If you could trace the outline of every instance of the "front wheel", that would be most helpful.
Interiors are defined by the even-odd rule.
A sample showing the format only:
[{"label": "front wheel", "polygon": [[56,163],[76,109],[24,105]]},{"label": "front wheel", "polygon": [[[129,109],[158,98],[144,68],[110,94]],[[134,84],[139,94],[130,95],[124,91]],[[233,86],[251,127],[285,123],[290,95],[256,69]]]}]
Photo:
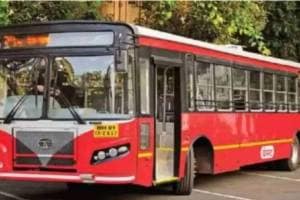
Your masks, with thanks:
[{"label": "front wheel", "polygon": [[286,159],[282,161],[282,165],[285,170],[293,171],[297,169],[299,165],[300,160],[299,156],[300,152],[300,148],[299,139],[296,137],[295,137],[292,144],[292,148],[290,158]]},{"label": "front wheel", "polygon": [[178,195],[187,195],[191,194],[194,184],[195,171],[194,164],[195,164],[194,159],[194,153],[192,147],[188,154],[187,160],[186,161],[185,172],[185,176],[178,182],[174,184],[174,192]]}]

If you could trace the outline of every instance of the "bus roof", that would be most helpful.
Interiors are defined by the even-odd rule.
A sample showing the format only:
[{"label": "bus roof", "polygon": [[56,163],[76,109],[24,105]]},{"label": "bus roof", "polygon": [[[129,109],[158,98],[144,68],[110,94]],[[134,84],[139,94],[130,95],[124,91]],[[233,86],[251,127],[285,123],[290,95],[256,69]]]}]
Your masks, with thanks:
[{"label": "bus roof", "polygon": [[190,45],[207,49],[225,53],[249,58],[267,62],[284,65],[293,67],[298,68],[300,68],[300,63],[295,62],[293,61],[281,59],[269,56],[266,56],[256,53],[249,52],[242,50],[230,48],[224,45],[219,45],[201,41],[192,39],[186,37],[180,36],[173,34],[152,29],[140,26],[134,25],[132,25],[137,35],[142,36],[154,38],[164,40],[170,41],[178,43]]}]

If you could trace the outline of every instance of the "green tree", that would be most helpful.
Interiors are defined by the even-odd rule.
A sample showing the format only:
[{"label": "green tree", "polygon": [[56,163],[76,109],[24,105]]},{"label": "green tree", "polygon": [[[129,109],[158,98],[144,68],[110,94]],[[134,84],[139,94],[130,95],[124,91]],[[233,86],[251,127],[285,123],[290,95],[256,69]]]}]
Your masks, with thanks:
[{"label": "green tree", "polygon": [[140,20],[141,24],[153,28],[182,35],[193,38],[220,44],[236,44],[251,47],[250,50],[254,51],[258,51],[265,54],[269,54],[270,52],[264,42],[261,31],[262,31],[266,23],[266,13],[262,2],[243,1],[239,2],[207,1],[180,2],[176,1],[160,1],[158,2],[144,2],[142,5],[142,19]]},{"label": "green tree", "polygon": [[270,48],[273,56],[300,61],[300,11],[299,13],[300,7],[300,2],[283,1],[281,2],[269,2],[265,4],[265,8],[267,11],[267,17],[268,21],[262,35],[266,38],[267,44]]},{"label": "green tree", "polygon": [[7,24],[8,22],[8,2],[6,1],[0,1],[0,25]]},{"label": "green tree", "polygon": [[8,16],[9,22],[14,24],[35,22],[36,21],[64,20],[75,19],[100,19],[99,13],[97,9],[99,5],[99,2],[86,2],[64,1],[37,1],[33,2],[27,1],[10,1],[8,5],[9,9],[9,12]]}]

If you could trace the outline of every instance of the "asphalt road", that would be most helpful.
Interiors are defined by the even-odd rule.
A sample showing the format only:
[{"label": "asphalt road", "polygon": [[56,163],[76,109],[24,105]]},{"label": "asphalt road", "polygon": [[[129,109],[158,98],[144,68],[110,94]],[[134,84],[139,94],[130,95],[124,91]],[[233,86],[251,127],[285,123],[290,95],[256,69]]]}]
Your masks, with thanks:
[{"label": "asphalt road", "polygon": [[213,176],[209,175],[205,175],[197,176],[195,186],[192,195],[188,196],[177,196],[172,194],[168,187],[155,188],[144,188],[128,186],[116,187],[101,186],[85,188],[84,190],[75,192],[69,192],[64,184],[56,183],[42,183],[22,182],[0,181],[0,200],[72,200],[76,199],[91,200],[158,200],[178,200],[182,199],[187,200],[271,200],[300,200],[300,169],[294,172],[290,172],[255,169],[245,169],[240,171]]}]

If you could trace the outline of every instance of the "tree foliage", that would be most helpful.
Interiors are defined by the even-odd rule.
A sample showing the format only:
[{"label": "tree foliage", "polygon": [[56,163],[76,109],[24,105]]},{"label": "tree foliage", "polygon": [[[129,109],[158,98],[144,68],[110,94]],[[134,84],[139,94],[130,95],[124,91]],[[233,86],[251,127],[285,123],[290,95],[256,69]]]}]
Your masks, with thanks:
[{"label": "tree foliage", "polygon": [[170,1],[161,1],[159,2],[145,2],[142,4],[143,16],[141,22],[141,24],[157,29],[169,32],[179,33],[185,36],[210,42],[221,44],[229,44],[227,43],[242,45],[250,47],[254,50],[259,51],[265,54],[269,54],[270,52],[263,41],[262,32],[266,22],[266,13],[264,9],[263,3],[259,2],[245,1],[238,2],[230,1],[194,1],[190,2]]},{"label": "tree foliage", "polygon": [[8,9],[8,3],[5,1],[0,1],[0,23],[1,25],[9,23],[8,22],[8,15],[7,17]]},{"label": "tree foliage", "polygon": [[269,2],[265,4],[265,8],[267,11],[268,23],[263,31],[263,35],[266,39],[268,45],[272,51],[272,55],[278,57],[300,61],[300,3],[298,2],[284,1],[280,2],[276,1],[277,2]]},{"label": "tree foliage", "polygon": [[10,1],[8,4],[8,18],[10,23],[18,24],[19,23],[27,23],[39,21],[61,20],[76,19],[100,19],[99,13],[97,10],[99,3],[97,2],[86,2],[64,1]]}]

